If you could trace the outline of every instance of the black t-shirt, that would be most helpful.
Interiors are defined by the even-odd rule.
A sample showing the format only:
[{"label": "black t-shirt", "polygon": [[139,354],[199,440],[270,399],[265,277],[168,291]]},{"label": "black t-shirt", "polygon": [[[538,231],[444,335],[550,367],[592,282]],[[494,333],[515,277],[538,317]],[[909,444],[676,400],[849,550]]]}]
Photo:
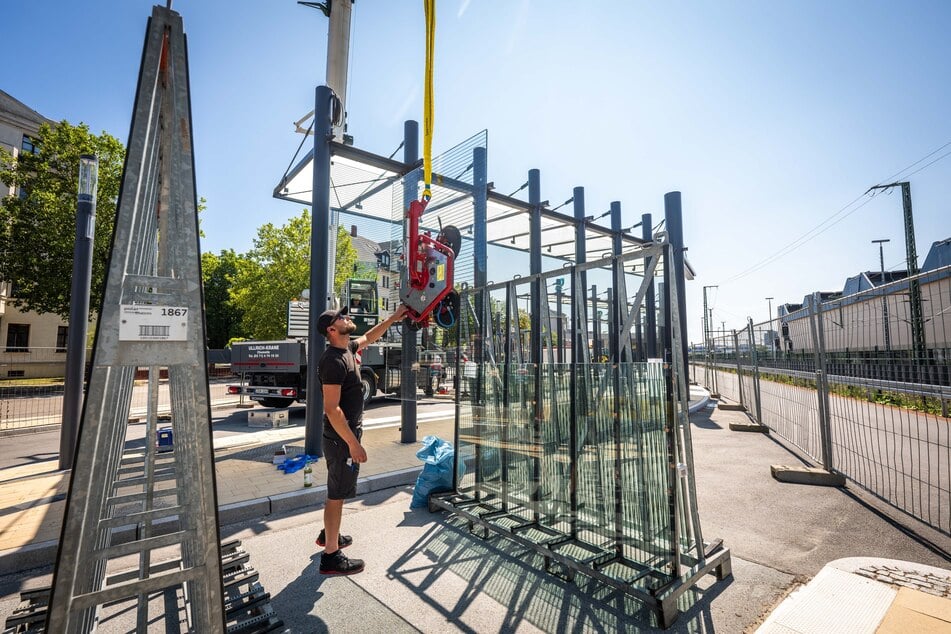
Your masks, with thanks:
[{"label": "black t-shirt", "polygon": [[[318,375],[321,385],[341,385],[340,407],[351,429],[356,432],[362,426],[363,404],[363,393],[358,364],[354,355],[358,349],[357,341],[351,341],[346,350],[329,345],[321,357],[318,367]],[[325,413],[323,419],[324,429],[323,434],[330,438],[340,439]]]}]

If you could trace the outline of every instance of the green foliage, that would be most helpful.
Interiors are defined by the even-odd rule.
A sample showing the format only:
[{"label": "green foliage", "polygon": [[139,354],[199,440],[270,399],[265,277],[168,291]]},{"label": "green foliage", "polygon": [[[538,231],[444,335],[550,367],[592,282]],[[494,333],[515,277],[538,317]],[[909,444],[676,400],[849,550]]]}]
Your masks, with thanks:
[{"label": "green foliage", "polygon": [[201,254],[201,261],[205,307],[207,344],[209,348],[224,348],[231,341],[244,335],[241,325],[243,312],[231,302],[229,292],[233,279],[237,272],[239,256],[231,249],[221,251],[219,256],[209,252]]},{"label": "green foliage", "polygon": [[[376,265],[365,262],[356,262],[353,266],[353,272],[350,278],[355,279],[377,281],[377,269]],[[356,250],[354,248],[354,254],[356,254]]]},{"label": "green foliage", "polygon": [[[900,392],[877,389],[871,387],[841,384],[829,382],[829,393],[848,398],[865,400],[879,404],[892,406],[937,415],[942,415],[942,406],[941,399],[936,397],[917,396]],[[812,390],[817,390],[816,381],[812,379],[773,373],[761,370],[759,379]],[[719,367],[719,371],[736,374],[735,368]]]},{"label": "green foliage", "polygon": [[[287,302],[300,296],[301,291],[310,286],[310,229],[311,223],[309,211],[305,210],[280,228],[268,223],[259,228],[251,250],[235,258],[236,270],[232,277],[230,292],[231,305],[242,312],[241,329],[250,339],[284,339],[287,328]],[[334,292],[338,296],[343,282],[351,276],[357,256],[348,234],[342,227],[338,229]]]},{"label": "green foliage", "polygon": [[15,159],[6,149],[0,148],[0,181],[23,192],[24,196],[7,196],[0,203],[0,278],[12,283],[17,292],[11,303],[24,310],[57,314],[65,319],[69,316],[73,253],[75,237],[79,156],[83,154],[96,154],[99,158],[97,201],[90,304],[91,314],[99,310],[110,247],[125,153],[122,143],[105,132],[96,137],[84,123],[76,126],[64,121],[51,126],[44,123],[36,138],[38,154],[22,153]]},{"label": "green foliage", "polygon": [[346,281],[351,278],[376,280],[376,273],[375,268],[372,275],[368,277],[361,275],[358,263],[358,254],[352,243],[349,232],[340,226],[337,233],[335,271],[333,293],[337,297],[339,297]]}]

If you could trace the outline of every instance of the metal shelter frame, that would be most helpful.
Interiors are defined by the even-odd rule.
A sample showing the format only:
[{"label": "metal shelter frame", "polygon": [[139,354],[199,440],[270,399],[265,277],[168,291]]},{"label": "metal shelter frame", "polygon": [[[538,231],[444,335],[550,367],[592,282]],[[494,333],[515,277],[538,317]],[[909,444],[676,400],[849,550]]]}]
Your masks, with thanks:
[{"label": "metal shelter frame", "polygon": [[[497,193],[487,177],[487,139],[484,131],[434,160],[431,200],[423,219],[435,233],[435,221],[457,225],[464,237],[454,279],[472,323],[466,324],[477,365],[475,401],[460,402],[461,380],[457,380],[456,445],[460,456],[459,429],[467,417],[477,421],[487,409],[488,376],[506,376],[516,367],[523,375],[520,393],[532,422],[523,452],[537,455],[552,448],[545,440],[546,410],[542,406],[556,373],[569,383],[571,420],[585,417],[587,410],[577,404],[579,389],[587,403],[609,395],[617,406],[644,388],[635,377],[656,376],[660,365],[647,360],[662,359],[665,408],[656,421],[663,430],[664,473],[650,480],[630,474],[638,470],[636,455],[620,455],[638,421],[615,410],[613,430],[602,430],[614,442],[614,474],[603,474],[602,481],[613,483],[617,513],[611,531],[615,538],[612,555],[597,546],[577,558],[550,549],[565,534],[561,527],[547,524],[539,496],[520,505],[529,518],[498,522],[470,510],[496,496],[501,503],[488,514],[510,519],[509,499],[497,489],[490,492],[480,484],[431,499],[431,503],[523,544],[519,531],[530,527],[547,535],[531,546],[567,571],[584,573],[653,607],[665,628],[678,616],[677,600],[697,579],[712,571],[721,579],[730,574],[729,551],[719,542],[703,543],[696,505],[687,408],[684,288],[685,271],[680,192],[669,192],[664,199],[666,234],[654,236],[649,213],[642,216],[640,237],[622,228],[620,201],[599,216],[586,214],[584,188],[576,187],[571,198],[553,209],[542,199],[539,170],[528,171],[528,201]],[[285,173],[273,191],[276,198],[313,206],[314,230],[312,237],[311,326],[330,303],[330,242],[340,214],[387,223],[392,227],[392,248],[405,236],[404,210],[419,194],[422,179],[418,151],[418,125],[411,121],[404,126],[403,161],[375,155],[332,139],[334,96],[328,87],[317,87],[312,149]],[[654,547],[648,564],[623,547],[641,527],[624,519],[621,489],[629,483],[643,495],[664,498],[670,521],[659,530],[668,536],[663,566],[656,565]],[[416,441],[416,333],[403,326],[402,442]],[[495,285],[488,280],[489,249],[529,255],[528,271]],[[321,397],[309,376],[306,452],[319,453]],[[311,331],[308,372],[312,376],[325,340]],[[492,319],[493,293],[503,293],[505,318]],[[502,397],[502,427],[514,421],[507,391]],[[456,377],[462,377],[463,335],[456,335]],[[481,472],[478,442],[474,455],[462,459],[477,477]],[[543,466],[539,460],[530,463],[531,482],[539,483]],[[564,280],[569,278],[570,315],[563,315]],[[570,349],[571,361],[554,369],[553,361]],[[628,574],[608,574],[603,567],[620,564]],[[529,321],[526,342],[518,325],[523,316]],[[519,296],[531,301],[522,314],[515,304]],[[575,449],[591,444],[571,432]],[[626,286],[636,279],[636,295],[629,297]],[[556,211],[572,202],[572,216]],[[570,490],[567,479],[554,486],[559,491]],[[595,222],[610,215],[609,228]],[[602,299],[595,282],[602,284],[607,296]],[[635,505],[647,507],[646,497]]]}]

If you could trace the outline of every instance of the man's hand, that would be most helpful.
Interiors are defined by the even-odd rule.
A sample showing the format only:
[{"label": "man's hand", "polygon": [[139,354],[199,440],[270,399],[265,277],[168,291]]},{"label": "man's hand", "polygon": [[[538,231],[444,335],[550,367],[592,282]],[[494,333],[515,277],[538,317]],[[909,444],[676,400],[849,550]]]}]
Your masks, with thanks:
[{"label": "man's hand", "polygon": [[394,312],[394,316],[398,318],[402,318],[405,313],[406,313],[407,309],[406,305],[404,304],[400,304],[396,309]]},{"label": "man's hand", "polygon": [[368,458],[365,450],[359,442],[357,442],[349,446],[350,453],[352,460],[356,463],[363,463],[367,462]]}]

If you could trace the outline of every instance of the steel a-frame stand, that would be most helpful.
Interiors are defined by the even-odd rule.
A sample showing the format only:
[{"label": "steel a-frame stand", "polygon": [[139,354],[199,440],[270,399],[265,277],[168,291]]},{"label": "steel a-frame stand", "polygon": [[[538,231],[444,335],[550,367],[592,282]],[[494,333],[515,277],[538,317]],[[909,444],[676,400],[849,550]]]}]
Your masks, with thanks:
[{"label": "steel a-frame stand", "polygon": [[[157,616],[149,597],[167,595],[158,617],[190,631],[212,633],[226,630],[207,373],[186,46],[181,15],[162,7],[154,7],[147,30],[103,302],[49,607],[47,632],[85,632],[95,630],[103,606],[122,600],[137,601],[137,631],[145,631]],[[125,443],[135,373],[138,367],[149,367],[150,401],[145,449],[127,449]],[[158,378],[167,369],[172,414],[162,454],[156,446]],[[119,574],[130,567],[130,556],[137,558],[138,572]],[[159,564],[156,549],[166,549]]]}]

